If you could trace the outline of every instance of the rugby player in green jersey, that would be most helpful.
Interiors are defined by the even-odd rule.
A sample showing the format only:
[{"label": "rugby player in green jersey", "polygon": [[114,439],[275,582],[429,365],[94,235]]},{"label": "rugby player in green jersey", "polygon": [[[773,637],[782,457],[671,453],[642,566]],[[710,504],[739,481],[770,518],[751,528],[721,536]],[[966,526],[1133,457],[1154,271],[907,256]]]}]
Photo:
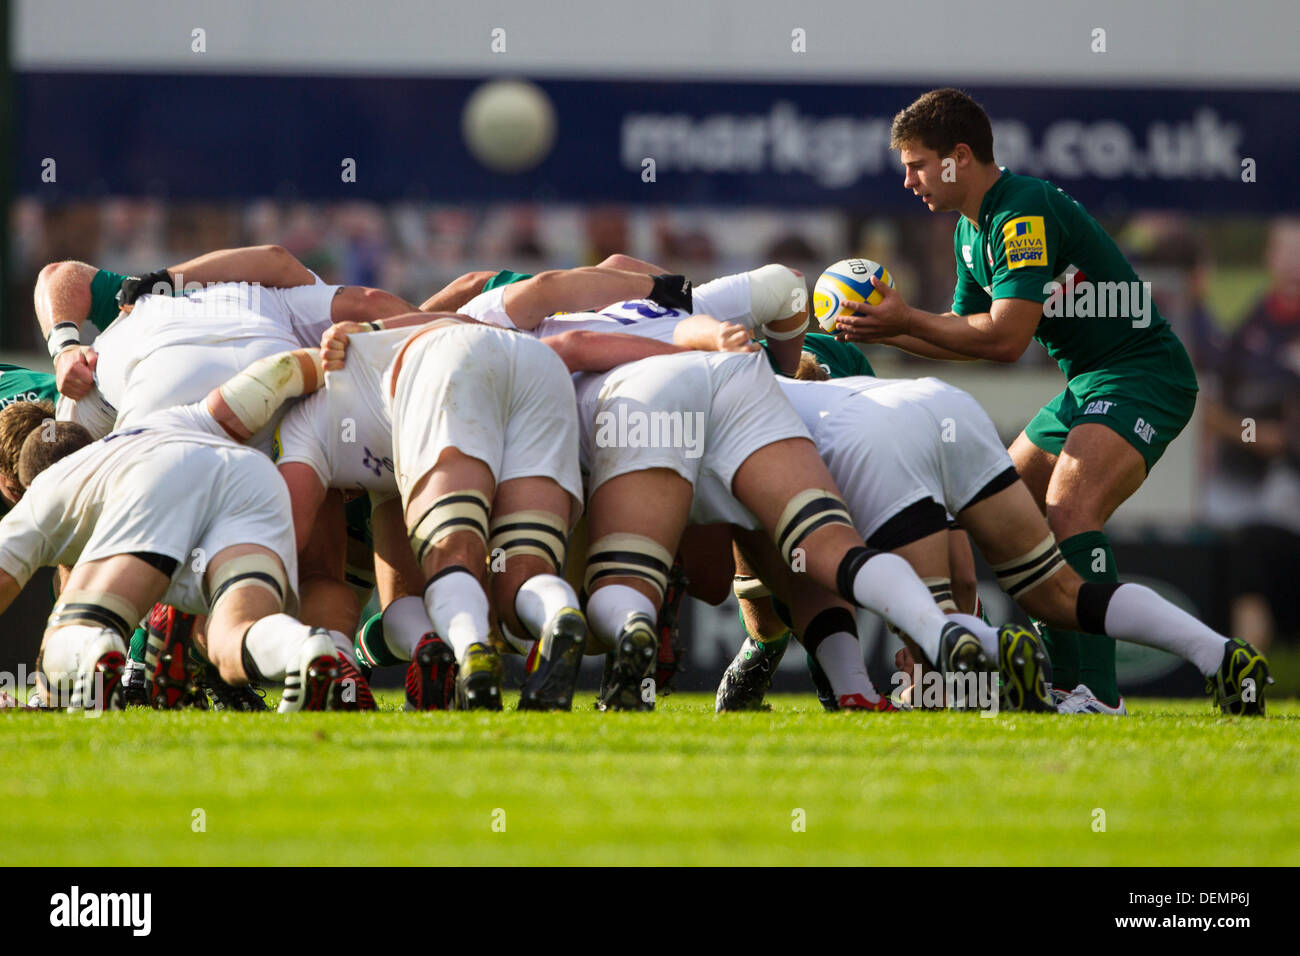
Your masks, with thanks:
[{"label": "rugby player in green jersey", "polygon": [[[954,235],[957,280],[951,312],[936,314],[908,306],[899,292],[877,285],[883,298],[876,306],[859,305],[839,322],[839,335],[847,341],[885,343],[931,359],[1015,362],[1035,338],[1048,350],[1066,377],[1066,388],[1031,420],[1009,450],[1018,471],[1044,512],[1061,553],[1086,581],[1117,583],[1115,559],[1102,527],[1119,505],[1137,490],[1161,455],[1190,419],[1197,395],[1196,377],[1187,353],[1152,301],[1150,293],[1108,234],[1076,201],[1050,182],[1004,170],[995,163],[990,119],[973,99],[956,89],[928,92],[894,117],[891,139],[905,169],[904,184],[934,212],[960,212]],[[1062,711],[1125,712],[1116,681],[1113,639],[1044,627],[1058,697],[1085,699],[1077,708],[1063,698]],[[1079,683],[1074,695],[1058,693]]]}]

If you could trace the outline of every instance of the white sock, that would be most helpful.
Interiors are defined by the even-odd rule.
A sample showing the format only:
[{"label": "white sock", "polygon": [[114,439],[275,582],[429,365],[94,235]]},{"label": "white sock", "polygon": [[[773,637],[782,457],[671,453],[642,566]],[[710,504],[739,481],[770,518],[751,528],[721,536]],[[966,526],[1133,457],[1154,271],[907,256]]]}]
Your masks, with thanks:
[{"label": "white sock", "polygon": [[859,570],[852,584],[854,599],[858,604],[882,616],[913,639],[933,664],[939,664],[939,637],[948,619],[937,606],[929,590],[903,558],[893,554],[882,553],[872,556]]},{"label": "white sock", "polygon": [[652,621],[657,620],[657,609],[648,597],[630,586],[611,584],[595,590],[589,598],[586,614],[592,631],[602,643],[611,649],[615,647],[618,635],[631,612],[645,613]]},{"label": "white sock", "polygon": [[489,642],[489,606],[487,597],[476,578],[466,570],[456,570],[438,577],[428,585],[424,593],[424,606],[437,634],[453,649],[459,662],[466,651],[472,644]]},{"label": "white sock", "polygon": [[297,657],[301,643],[310,633],[311,628],[287,614],[279,613],[257,620],[246,633],[243,651],[252,661],[260,675],[268,681],[281,682],[291,667],[298,666]]},{"label": "white sock", "polygon": [[83,652],[92,639],[100,637],[105,631],[103,627],[84,625],[68,625],[53,631],[45,640],[42,658],[42,668],[52,687],[58,691],[61,699],[66,703],[66,696],[70,692],[79,670]]},{"label": "white sock", "polygon": [[1182,657],[1198,668],[1204,676],[1213,676],[1220,668],[1227,639],[1147,587],[1132,583],[1124,583],[1114,592],[1107,608],[1104,622],[1107,636],[1160,649]]},{"label": "white sock", "polygon": [[553,574],[540,574],[526,580],[515,596],[515,611],[520,621],[529,631],[533,637],[540,638],[543,629],[555,614],[565,608],[577,608],[579,603],[576,595],[567,581]]},{"label": "white sock", "polygon": [[959,613],[947,614],[948,619],[959,623],[973,633],[979,640],[990,661],[997,661],[999,650],[998,634],[997,630],[976,616]]},{"label": "white sock", "polygon": [[503,621],[499,621],[499,629],[502,637],[514,650],[527,659],[531,654],[538,642],[534,640],[521,638],[514,635]]},{"label": "white sock", "polygon": [[410,661],[414,656],[416,648],[422,638],[434,630],[422,598],[415,596],[406,596],[393,601],[383,610],[382,625],[384,642],[391,653],[400,659]]},{"label": "white sock", "polygon": [[354,654],[353,641],[346,635],[339,631],[330,629],[329,633],[337,651],[341,655],[346,659],[350,661],[354,661]]},{"label": "white sock", "polygon": [[860,694],[873,703],[879,699],[879,695],[870,680],[865,667],[861,646],[858,637],[842,631],[829,635],[818,644],[814,656],[823,669],[836,696]]}]

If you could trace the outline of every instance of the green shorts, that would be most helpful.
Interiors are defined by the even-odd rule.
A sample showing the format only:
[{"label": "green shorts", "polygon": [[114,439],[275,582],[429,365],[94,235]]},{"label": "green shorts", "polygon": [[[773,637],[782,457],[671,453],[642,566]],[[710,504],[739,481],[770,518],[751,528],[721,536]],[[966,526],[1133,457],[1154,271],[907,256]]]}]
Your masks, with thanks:
[{"label": "green shorts", "polygon": [[1179,384],[1167,384],[1163,377],[1155,377],[1153,369],[1136,367],[1083,373],[1070,380],[1065,390],[1043,407],[1025,428],[1025,434],[1034,445],[1054,455],[1060,455],[1070,429],[1085,423],[1105,424],[1130,443],[1143,457],[1148,473],[1189,421],[1195,406],[1197,389]]}]

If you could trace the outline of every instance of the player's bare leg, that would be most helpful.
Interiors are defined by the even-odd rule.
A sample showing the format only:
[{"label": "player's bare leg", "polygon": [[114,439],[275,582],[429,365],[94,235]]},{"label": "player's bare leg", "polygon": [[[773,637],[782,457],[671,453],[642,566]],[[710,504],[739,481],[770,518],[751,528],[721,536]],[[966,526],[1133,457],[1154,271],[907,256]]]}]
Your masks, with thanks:
[{"label": "player's bare leg", "polygon": [[691,484],[671,469],[655,468],[620,475],[601,484],[592,495],[588,510],[589,536],[586,588],[589,595],[587,614],[593,635],[614,654],[610,678],[601,696],[601,709],[652,710],[654,698],[653,673],[657,652],[657,618],[675,553],[688,519],[693,492]]},{"label": "player's bare leg", "polygon": [[[1238,713],[1263,713],[1263,689],[1270,681],[1266,661],[1245,641],[1227,639],[1143,585],[1085,580],[1065,561],[1024,485],[1019,482],[964,510],[959,518],[999,575],[999,582],[1027,613],[1055,627],[1077,629],[1162,649],[1190,661],[1214,685],[1220,706]],[[1243,683],[1251,679],[1254,685],[1248,693]]]},{"label": "player's bare leg", "polygon": [[425,609],[437,635],[454,653],[459,672],[456,679],[458,705],[464,708],[501,709],[501,666],[490,640],[490,609],[485,586],[490,504],[496,487],[492,474],[486,463],[448,447],[442,451],[434,468],[415,483],[404,509],[409,539],[427,581],[422,593]]},{"label": "player's bare leg", "polygon": [[978,601],[977,576],[969,539],[965,532],[958,528],[948,530],[948,565],[951,576],[952,598],[957,610],[978,616],[980,612]]},{"label": "player's bare leg", "polygon": [[224,549],[210,560],[204,582],[212,601],[206,633],[207,654],[225,682],[234,686],[266,681],[284,682],[284,692],[279,708],[280,712],[328,709],[334,685],[341,675],[334,643],[325,629],[312,627],[283,612],[290,582],[281,559],[268,549],[257,545],[239,545]]},{"label": "player's bare leg", "polygon": [[139,556],[118,555],[78,565],[72,570],[50,616],[39,659],[53,705],[89,710],[119,709],[122,705],[121,681],[126,662],[127,642],[137,623],[167,590],[169,577]]},{"label": "player's bare leg", "polygon": [[501,627],[517,640],[539,641],[537,666],[524,683],[519,709],[570,710],[589,631],[575,592],[563,576],[568,534],[577,502],[554,480],[544,477],[523,477],[502,482],[496,489],[491,524],[492,596]]},{"label": "player's bare leg", "polygon": [[849,519],[847,508],[812,441],[795,437],[766,445],[748,457],[736,472],[731,485],[736,498],[756,515],[793,571],[807,573],[812,580],[858,605],[874,611],[913,638],[930,661],[947,673],[983,670],[991,666],[977,640],[965,627],[948,621],[923,583],[901,557],[868,549]]},{"label": "player's bare leg", "polygon": [[[1084,423],[1072,429],[1058,458],[1044,498],[1048,522],[1066,560],[1085,579],[1103,582],[1117,582],[1117,562],[1102,528],[1116,508],[1139,488],[1146,475],[1145,461],[1135,448],[1114,430],[1099,423]],[[1115,672],[1114,641],[1087,632],[1067,632],[1049,627],[1045,634],[1049,652],[1056,656],[1058,645],[1078,644],[1078,682],[1085,684],[1096,698],[1109,706],[1117,706],[1120,699]],[[1075,685],[1061,680],[1061,689],[1068,690]]]}]

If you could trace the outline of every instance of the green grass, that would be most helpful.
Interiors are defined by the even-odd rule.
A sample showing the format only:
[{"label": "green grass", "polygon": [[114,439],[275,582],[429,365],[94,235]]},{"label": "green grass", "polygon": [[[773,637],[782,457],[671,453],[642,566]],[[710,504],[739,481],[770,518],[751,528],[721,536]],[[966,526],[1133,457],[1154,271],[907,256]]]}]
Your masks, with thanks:
[{"label": "green grass", "polygon": [[[344,714],[294,715],[125,712],[96,719],[0,710],[0,842],[8,864],[848,864],[1295,865],[1300,862],[1300,702],[1271,700],[1268,720],[1220,718],[1206,701],[1129,700],[1132,718],[917,713],[888,715],[825,715],[811,696],[775,697],[772,712],[714,716],[710,697],[678,694],[664,699],[654,714]],[[1094,809],[1105,810],[1105,832],[1094,832]],[[194,810],[205,813],[206,831],[193,832]],[[493,831],[494,811],[504,811],[504,832]],[[796,810],[802,810],[807,829],[795,833]]]}]

